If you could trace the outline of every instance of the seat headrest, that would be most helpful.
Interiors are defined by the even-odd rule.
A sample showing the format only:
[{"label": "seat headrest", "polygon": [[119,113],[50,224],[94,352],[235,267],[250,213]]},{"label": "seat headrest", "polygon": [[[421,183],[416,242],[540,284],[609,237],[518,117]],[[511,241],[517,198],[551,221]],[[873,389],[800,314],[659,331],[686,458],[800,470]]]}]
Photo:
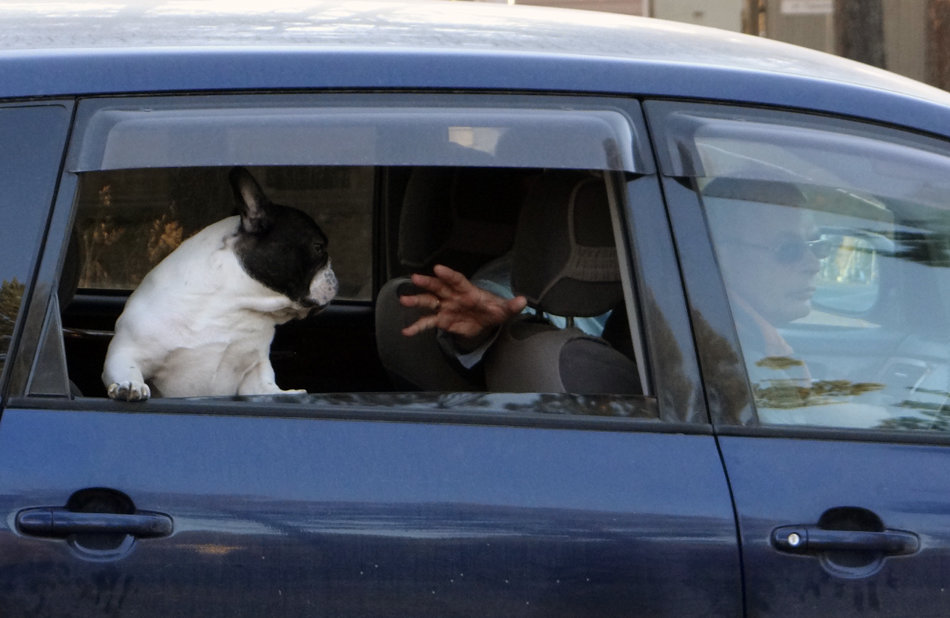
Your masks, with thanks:
[{"label": "seat headrest", "polygon": [[412,171],[405,193],[399,224],[398,255],[400,266],[407,272],[428,272],[435,264],[442,263],[470,276],[479,266],[511,250],[519,209],[523,200],[526,170],[490,168],[419,168]]},{"label": "seat headrest", "polygon": [[515,293],[527,297],[529,305],[549,314],[564,316],[587,317],[601,315],[618,304],[623,296],[620,274],[607,194],[604,180],[585,172],[569,171],[552,171],[539,176],[533,183],[523,206],[515,239],[512,262],[512,285]]}]

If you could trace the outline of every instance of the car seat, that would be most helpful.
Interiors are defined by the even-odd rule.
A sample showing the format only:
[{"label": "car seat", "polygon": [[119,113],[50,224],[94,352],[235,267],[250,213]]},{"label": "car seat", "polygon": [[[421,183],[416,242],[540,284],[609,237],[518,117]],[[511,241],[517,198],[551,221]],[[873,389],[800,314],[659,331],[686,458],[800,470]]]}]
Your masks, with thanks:
[{"label": "car seat", "polygon": [[[604,178],[584,172],[552,171],[544,174],[535,181],[522,209],[513,248],[512,285],[515,293],[526,297],[535,314],[522,316],[506,325],[485,357],[484,366],[487,390],[509,392],[568,392],[582,394],[640,394],[641,389],[637,368],[633,360],[613,347],[604,338],[591,336],[573,326],[571,318],[597,316],[611,310],[622,311],[623,292]],[[545,314],[568,317],[568,327],[559,328],[548,321]]]},{"label": "car seat", "polygon": [[423,309],[402,307],[398,296],[416,291],[407,274],[415,272],[430,273],[434,264],[444,264],[470,277],[480,266],[509,251],[513,242],[518,214],[528,179],[536,175],[537,170],[493,168],[449,168],[427,167],[413,170],[408,181],[399,218],[397,276],[386,283],[377,295],[375,321],[377,348],[381,363],[399,388],[439,391],[467,391],[484,390],[484,379],[480,368],[468,370],[442,350],[435,330],[429,330],[412,337],[402,335],[401,330],[424,315]]}]

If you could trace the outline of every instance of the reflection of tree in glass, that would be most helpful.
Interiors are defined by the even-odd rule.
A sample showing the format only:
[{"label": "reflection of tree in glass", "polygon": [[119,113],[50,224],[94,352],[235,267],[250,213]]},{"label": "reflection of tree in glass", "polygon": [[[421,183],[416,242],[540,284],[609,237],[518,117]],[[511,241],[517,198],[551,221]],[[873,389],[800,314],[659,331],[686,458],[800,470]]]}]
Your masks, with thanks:
[{"label": "reflection of tree in glass", "polygon": [[[894,239],[896,246],[894,257],[905,260],[931,266],[944,267],[950,266],[950,251],[947,245],[947,237],[946,232],[936,232],[922,230],[918,231],[911,231],[907,230],[899,231],[894,234]],[[928,223],[923,223],[920,227],[934,227]]]},{"label": "reflection of tree in glass", "polygon": [[505,405],[505,409],[511,412],[610,417],[656,418],[657,414],[655,403],[651,400],[642,397],[621,395],[585,395],[566,393],[524,393],[525,400],[517,402],[511,402]]},{"label": "reflection of tree in glass", "polygon": [[5,280],[0,285],[0,372],[2,372],[13,331],[25,288],[24,284],[13,277],[13,281]]},{"label": "reflection of tree in glass", "polygon": [[701,313],[695,309],[692,314],[695,335],[699,343],[700,360],[706,383],[710,411],[716,421],[728,424],[748,425],[756,422],[748,402],[747,379],[738,354],[725,337],[717,333]]},{"label": "reflection of tree in glass", "polygon": [[786,356],[769,356],[771,357],[766,357],[756,362],[757,366],[770,369],[779,370],[787,370],[796,367],[804,367],[805,365],[802,360]]},{"label": "reflection of tree in glass", "polygon": [[[86,255],[80,286],[85,287],[98,287],[103,281],[107,281],[110,276],[109,270],[104,263],[102,256],[110,252],[110,248],[120,240],[125,233],[121,226],[116,225],[111,214],[106,214],[99,219],[91,222],[80,231],[83,255]],[[109,182],[98,187],[97,195],[98,204],[105,208],[111,208],[113,202],[112,197],[112,186]]]},{"label": "reflection of tree in glass", "polygon": [[756,403],[760,407],[788,409],[810,406],[826,405],[845,402],[848,398],[883,389],[885,385],[878,383],[855,383],[845,380],[826,380],[814,381],[810,387],[802,386],[798,380],[788,379],[770,381],[753,385],[753,391]]},{"label": "reflection of tree in glass", "polygon": [[90,175],[83,180],[91,186],[82,190],[81,218],[79,224],[86,258],[80,286],[92,288],[130,288],[135,286],[147,272],[179,245],[187,235],[178,215],[178,200],[168,195],[169,172],[165,171],[159,174],[152,170],[136,170],[119,173],[106,173]]},{"label": "reflection of tree in glass", "polygon": [[648,336],[652,338],[655,355],[656,396],[663,420],[673,422],[706,422],[703,406],[698,404],[702,396],[698,386],[685,372],[683,355],[676,337],[666,318],[666,314],[657,302],[651,289],[645,295],[646,314],[650,317],[651,328]]},{"label": "reflection of tree in glass", "polygon": [[882,422],[879,428],[886,429],[915,430],[942,431],[950,431],[950,411],[945,403],[950,399],[950,393],[943,391],[938,391],[930,389],[918,389],[915,394],[934,396],[935,402],[927,402],[916,400],[904,400],[895,407],[915,410],[917,416],[896,417]]},{"label": "reflection of tree in glass", "polygon": [[[179,221],[170,217],[168,212],[152,223],[148,243],[148,257],[151,264],[155,265],[177,248],[183,240],[184,229]],[[171,209],[174,210],[174,204]]]}]

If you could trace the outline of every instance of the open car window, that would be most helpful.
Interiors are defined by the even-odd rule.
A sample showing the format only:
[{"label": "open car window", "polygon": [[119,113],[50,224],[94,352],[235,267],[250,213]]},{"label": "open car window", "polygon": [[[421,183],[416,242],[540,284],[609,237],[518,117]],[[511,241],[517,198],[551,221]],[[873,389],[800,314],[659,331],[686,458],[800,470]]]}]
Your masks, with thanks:
[{"label": "open car window", "polygon": [[[227,173],[237,165],[247,169],[272,201],[302,209],[324,230],[340,291],[324,313],[279,326],[270,351],[279,387],[308,393],[267,399],[284,403],[384,409],[399,401],[416,409],[452,407],[474,411],[652,418],[660,416],[643,371],[646,361],[625,231],[625,183],[654,171],[635,102],[547,97],[371,95],[265,96],[87,100],[78,107],[77,128],[66,162],[68,178],[75,178],[68,262],[78,264],[76,280],[58,300],[62,315],[48,314],[39,340],[37,368],[27,386],[27,394],[102,398],[101,365],[126,298],[152,268],[199,230],[236,212]],[[522,351],[520,334],[504,332],[471,367],[454,355],[444,333],[429,332],[426,340],[402,336],[397,284],[414,272],[431,273],[436,263],[452,267],[487,289],[498,283],[528,295],[534,307],[517,320],[520,328],[578,332],[577,341]],[[243,398],[247,410],[262,404],[261,395]],[[516,251],[519,225],[532,232]],[[567,249],[550,251],[563,231]],[[546,372],[556,376],[554,382],[535,380]],[[597,377],[593,386],[580,380],[586,373]],[[604,305],[576,300],[602,297]],[[59,326],[65,343],[56,344]]]}]

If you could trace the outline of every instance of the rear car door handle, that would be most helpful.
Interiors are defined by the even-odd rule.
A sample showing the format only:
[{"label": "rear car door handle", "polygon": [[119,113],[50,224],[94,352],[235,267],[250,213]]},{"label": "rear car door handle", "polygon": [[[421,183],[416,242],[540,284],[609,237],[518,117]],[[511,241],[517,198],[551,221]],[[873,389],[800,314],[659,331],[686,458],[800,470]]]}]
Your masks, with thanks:
[{"label": "rear car door handle", "polygon": [[81,534],[123,534],[139,538],[154,538],[170,535],[173,529],[173,521],[168,515],[144,511],[128,514],[76,512],[61,508],[51,508],[45,507],[28,509],[18,512],[16,519],[17,528],[24,534],[42,537],[64,537]]},{"label": "rear car door handle", "polygon": [[773,530],[771,540],[774,547],[780,551],[798,554],[815,554],[828,551],[858,551],[879,553],[887,555],[898,555],[911,554],[919,550],[919,540],[916,534],[895,530],[873,531],[838,530],[822,528],[816,525],[799,525],[797,526],[784,526]]}]

